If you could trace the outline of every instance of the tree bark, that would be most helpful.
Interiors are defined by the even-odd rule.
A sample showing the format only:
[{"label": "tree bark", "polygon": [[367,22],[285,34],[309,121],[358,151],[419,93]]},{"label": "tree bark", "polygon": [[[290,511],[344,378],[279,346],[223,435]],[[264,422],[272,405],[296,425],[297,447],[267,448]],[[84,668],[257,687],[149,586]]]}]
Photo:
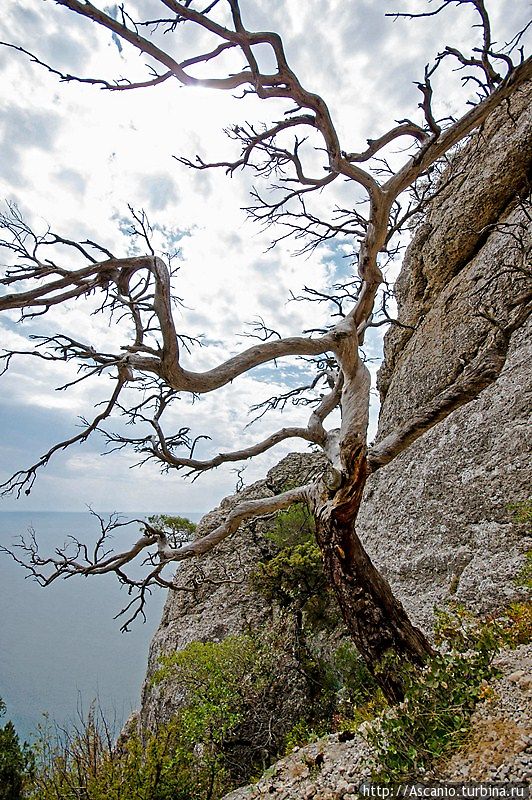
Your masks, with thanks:
[{"label": "tree bark", "polygon": [[405,662],[421,666],[434,651],[423,633],[411,623],[402,605],[393,594],[388,583],[372,563],[357,534],[354,527],[368,473],[367,452],[365,446],[360,446],[353,456],[348,480],[336,491],[328,488],[326,477],[313,499],[316,522],[316,538],[322,554],[326,576],[335,593],[344,621],[360,653],[390,703],[400,702],[404,697],[402,670]]}]

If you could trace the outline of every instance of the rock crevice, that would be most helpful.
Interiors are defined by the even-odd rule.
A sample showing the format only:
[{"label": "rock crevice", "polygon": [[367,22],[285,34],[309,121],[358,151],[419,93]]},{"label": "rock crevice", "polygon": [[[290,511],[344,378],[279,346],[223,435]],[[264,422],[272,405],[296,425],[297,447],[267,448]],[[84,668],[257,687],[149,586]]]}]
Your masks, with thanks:
[{"label": "rock crevice", "polygon": [[[474,401],[460,408],[369,479],[357,524],[358,533],[375,564],[384,574],[416,625],[431,630],[434,606],[452,597],[478,610],[502,607],[517,591],[512,581],[532,543],[513,516],[510,504],[527,499],[531,482],[530,462],[532,390],[530,324],[514,333],[506,362],[499,378]],[[382,401],[378,437],[383,437],[454,380],[487,339],[494,320],[507,321],[516,297],[531,285],[524,259],[532,248],[530,219],[521,202],[529,173],[532,132],[531,90],[529,86],[490,117],[480,132],[450,162],[447,182],[439,191],[411,243],[397,285],[399,320],[408,327],[394,327],[385,338],[385,359],[378,378]],[[171,715],[176,699],[150,686],[149,679],[159,654],[183,647],[192,640],[215,640],[263,624],[270,612],[265,602],[250,590],[247,578],[254,565],[268,554],[267,530],[272,520],[265,518],[247,524],[213,553],[179,568],[179,579],[190,591],[172,593],[167,600],[161,624],[153,640],[141,711],[142,724],[149,726]],[[265,480],[245,489],[238,499],[262,496],[305,482],[324,465],[315,455],[292,454],[271,471]],[[201,533],[209,532],[237,501],[232,496],[202,520]],[[345,752],[352,762],[362,744],[348,743]],[[338,743],[331,740],[326,760],[333,761]],[[335,782],[352,779],[335,768]],[[286,798],[315,796],[311,794],[275,794]],[[239,790],[231,798],[254,796]]]}]

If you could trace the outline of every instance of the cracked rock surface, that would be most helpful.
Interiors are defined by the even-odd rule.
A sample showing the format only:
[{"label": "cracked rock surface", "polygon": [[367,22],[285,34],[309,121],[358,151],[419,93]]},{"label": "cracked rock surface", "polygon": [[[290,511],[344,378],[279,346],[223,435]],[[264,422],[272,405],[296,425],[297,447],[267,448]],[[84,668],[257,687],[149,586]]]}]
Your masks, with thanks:
[{"label": "cracked rock surface", "polygon": [[[497,664],[503,674],[493,685],[493,694],[478,707],[472,718],[471,733],[464,746],[450,760],[447,764],[424,776],[423,781],[464,783],[472,781],[523,782],[532,780],[532,645],[523,645],[513,651],[503,651],[498,659]],[[371,752],[362,735],[355,735],[348,741],[342,743],[340,734],[322,738],[317,742],[295,750],[268,770],[256,784],[240,788],[226,795],[223,800],[257,800],[268,797],[284,800],[352,800],[359,797],[358,788],[360,784],[370,779],[370,771],[367,765]]]},{"label": "cracked rock surface", "polygon": [[[532,543],[523,526],[515,523],[509,504],[525,500],[531,491],[532,348],[529,325],[514,334],[506,364],[497,381],[476,400],[454,412],[368,481],[356,529],[377,567],[382,570],[415,623],[430,631],[434,605],[452,597],[479,611],[504,606],[517,590],[512,581]],[[382,401],[379,436],[385,435],[431,397],[451,383],[488,337],[491,324],[478,313],[486,306],[493,317],[504,320],[510,311],[509,301],[525,288],[525,274],[515,270],[525,246],[531,247],[531,225],[518,199],[526,180],[532,134],[531,87],[513,99],[510,111],[503,107],[490,118],[479,135],[453,160],[450,185],[438,194],[408,250],[398,284],[399,319],[407,328],[393,327],[385,339],[385,361],[378,377]],[[265,603],[249,589],[247,578],[252,567],[268,553],[268,517],[249,523],[197,564],[185,563],[178,570],[179,579],[190,591],[170,595],[150,650],[149,679],[159,654],[183,647],[192,640],[215,640],[262,624],[269,614]],[[271,796],[288,800],[350,798],[363,773],[365,743],[361,737],[343,743],[331,736],[283,759],[256,786],[238,790],[227,797],[233,800]],[[529,767],[530,736],[521,730],[523,718],[530,717],[530,685],[523,685],[523,676],[530,673],[529,651],[506,655],[505,677],[497,690],[501,703],[479,711],[478,723],[493,744],[504,734],[513,761],[491,754],[490,779],[521,778]],[[267,474],[266,479],[246,488],[238,499],[262,496],[308,480],[324,464],[314,455],[292,454]],[[144,725],[168,718],[180,700],[170,692],[152,688],[146,681],[140,715]],[[454,776],[487,774],[481,760],[469,757],[452,767]],[[237,500],[231,496],[202,520],[200,532],[208,532]],[[519,232],[520,242],[507,232]]]}]

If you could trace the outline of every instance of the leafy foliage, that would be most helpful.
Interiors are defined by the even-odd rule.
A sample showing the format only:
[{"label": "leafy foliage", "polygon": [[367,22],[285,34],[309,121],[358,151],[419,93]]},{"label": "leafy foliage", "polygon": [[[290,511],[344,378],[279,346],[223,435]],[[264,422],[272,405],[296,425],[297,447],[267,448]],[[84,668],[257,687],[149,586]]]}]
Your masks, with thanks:
[{"label": "leafy foliage", "polygon": [[495,673],[492,661],[502,642],[503,628],[492,620],[478,621],[462,607],[437,612],[436,637],[442,650],[431,658],[423,670],[417,670],[409,665],[402,666],[406,690],[404,703],[387,711],[367,727],[366,735],[373,747],[375,755],[374,776],[377,780],[392,782],[407,780],[422,775],[434,761],[448,754],[459,746],[469,732],[469,719],[477,703],[489,691],[487,682]]},{"label": "leafy foliage", "polygon": [[315,539],[315,521],[307,507],[299,504],[277,514],[272,529],[267,536],[274,545],[275,553],[269,560],[258,563],[250,578],[252,588],[264,597],[268,602],[293,613],[302,613],[308,633],[313,634],[321,627],[329,627],[338,623],[338,617],[335,602],[324,573],[321,553]]},{"label": "leafy foliage", "polygon": [[[530,642],[532,638],[532,551],[528,551],[525,555],[525,559],[514,580],[515,585],[526,592],[524,597],[511,603],[506,610],[508,643],[514,646]],[[513,518],[515,522],[524,526],[528,533],[532,533],[532,498],[512,504],[508,507],[513,513]]]},{"label": "leafy foliage", "polygon": [[532,498],[529,499],[510,504],[508,509],[513,512],[513,518],[516,523],[526,525],[530,531],[532,528]]},{"label": "leafy foliage", "polygon": [[277,602],[281,608],[287,608],[294,605],[302,609],[310,601],[322,595],[327,586],[322,567],[321,554],[317,545],[311,542],[307,542],[288,548],[283,548],[278,554],[268,561],[259,564],[252,577],[252,584],[269,602]]},{"label": "leafy foliage", "polygon": [[504,643],[510,647],[516,647],[521,644],[526,644],[532,641],[532,600],[529,598],[522,600],[514,601],[506,608],[502,619],[502,623],[504,627]]},{"label": "leafy foliage", "polygon": [[528,551],[525,555],[525,560],[516,577],[515,582],[517,586],[522,587],[532,592],[532,551]]},{"label": "leafy foliage", "polygon": [[171,681],[173,690],[183,695],[183,703],[175,719],[178,732],[176,755],[181,760],[180,771],[189,773],[194,798],[217,796],[262,770],[282,751],[288,730],[295,724],[300,714],[299,702],[291,703],[291,693],[298,680],[292,659],[282,635],[269,632],[260,637],[251,635],[229,636],[221,642],[193,642],[183,650],[162,658],[161,667],[154,676],[154,682]]},{"label": "leafy foliage", "polygon": [[80,724],[72,730],[53,729],[49,726],[42,727],[36,746],[37,768],[32,790],[28,797],[34,800],[104,800],[186,800],[194,798],[188,792],[188,786],[183,783],[175,757],[177,731],[175,723],[162,726],[154,733],[145,735],[142,740],[138,733],[132,734],[124,745],[116,747],[108,723],[100,709],[92,706],[87,719],[81,719]]},{"label": "leafy foliage", "polygon": [[[353,727],[356,719],[361,722],[357,709],[373,700],[378,687],[352,641],[343,641],[335,648],[322,641],[321,633],[325,630],[341,635],[339,627],[340,618],[335,599],[325,578],[320,550],[315,541],[315,521],[305,506],[292,506],[289,510],[277,513],[274,526],[268,536],[275,548],[275,554],[268,560],[260,563],[251,575],[251,586],[279,610],[281,623],[294,629],[294,656],[307,683],[307,706],[305,715],[300,718],[287,738],[286,748],[301,744],[329,731]],[[380,709],[385,702],[378,692],[379,696],[375,704]]]},{"label": "leafy foliage", "polygon": [[[315,526],[315,521],[313,516],[306,505],[300,504],[294,504],[288,509],[277,512],[273,525],[267,535],[267,537],[274,545],[278,551],[307,543],[314,540]],[[288,485],[282,488],[285,490],[291,487]]]},{"label": "leafy foliage", "polygon": [[[33,758],[29,746],[25,743],[21,744],[12,721],[8,721],[0,730],[0,800],[22,800],[24,784],[33,771]],[[4,716],[6,711],[5,703],[0,697],[0,717]]]},{"label": "leafy foliage", "polygon": [[[532,640],[532,551],[528,551],[525,555],[525,559],[514,581],[517,587],[525,590],[523,598],[513,601],[504,611],[506,639],[509,646],[515,646],[528,643]],[[532,502],[528,501],[526,510],[527,520],[532,521]],[[521,506],[520,513],[524,510]]]},{"label": "leafy foliage", "polygon": [[152,527],[160,529],[166,534],[168,541],[172,547],[177,547],[181,544],[187,543],[193,539],[197,525],[187,518],[174,515],[159,514],[148,517],[148,522]]},{"label": "leafy foliage", "polygon": [[346,728],[353,727],[352,723],[362,721],[366,712],[366,706],[370,704],[374,711],[381,708],[387,704],[374,677],[351,641],[343,641],[332,655],[331,662],[331,669],[335,677],[335,687],[336,691],[335,706],[336,727]]}]

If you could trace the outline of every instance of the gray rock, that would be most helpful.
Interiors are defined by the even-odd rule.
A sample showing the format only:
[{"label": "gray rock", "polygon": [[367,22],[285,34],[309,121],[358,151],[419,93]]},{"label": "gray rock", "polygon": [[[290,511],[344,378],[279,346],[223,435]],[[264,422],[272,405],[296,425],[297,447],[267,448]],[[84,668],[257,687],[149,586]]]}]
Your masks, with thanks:
[{"label": "gray rock", "polygon": [[[497,608],[517,592],[512,581],[530,544],[522,527],[513,521],[509,503],[525,500],[530,490],[531,378],[532,349],[529,326],[514,335],[503,374],[478,399],[456,411],[368,481],[357,527],[364,544],[417,624],[430,631],[435,606],[451,596],[477,609]],[[512,268],[522,256],[517,238],[530,239],[530,225],[516,197],[525,184],[532,127],[530,87],[513,100],[510,114],[505,106],[488,120],[482,132],[452,161],[448,184],[438,195],[410,247],[397,286],[399,319],[410,328],[393,328],[386,337],[385,360],[378,379],[382,398],[379,438],[385,435],[434,395],[452,382],[489,336],[490,323],[477,313],[485,306],[493,317],[507,319],[512,298],[524,288],[525,274]],[[268,518],[247,524],[213,554],[179,568],[179,581],[188,591],[173,593],[167,601],[160,626],[153,640],[141,711],[144,726],[170,716],[180,697],[152,688],[149,683],[158,655],[196,640],[213,640],[262,624],[271,611],[249,588],[247,579],[254,564],[268,553]],[[254,786],[235,790],[225,800],[273,796],[297,800],[302,797],[337,798],[339,782],[350,776],[341,792],[349,797],[353,786],[368,777],[364,763],[368,747],[361,736],[342,744],[332,737],[299,750],[281,761]],[[280,491],[286,483],[304,482],[324,463],[314,456],[294,454],[240,496],[249,498]],[[504,715],[515,725],[530,711],[530,690],[508,679],[501,683]],[[516,753],[489,773],[491,779],[527,775],[522,748],[524,731],[518,731]],[[202,521],[200,531],[207,533],[237,500],[232,496]],[[319,751],[326,758],[318,775],[302,773]],[[467,760],[455,762],[450,778],[471,774]],[[523,667],[508,653],[504,668],[508,675]]]},{"label": "gray rock", "polygon": [[[183,563],[177,570],[178,583],[182,590],[169,593],[160,624],[151,642],[147,674],[142,693],[141,725],[153,729],[156,724],[169,719],[179,705],[181,698],[165,685],[164,691],[151,684],[151,678],[158,665],[159,656],[184,647],[192,641],[219,641],[224,637],[261,626],[271,616],[271,610],[260,596],[250,590],[249,577],[253,568],[271,552],[271,544],[265,535],[271,526],[271,515],[243,524],[235,534],[210,553],[199,559]],[[197,536],[204,535],[217,526],[221,520],[239,501],[277,494],[286,488],[306,481],[321,468],[322,460],[310,454],[295,453],[288,456],[268,472],[267,477],[246,488],[239,494],[224,499],[218,508],[203,517],[197,529]]]},{"label": "gray rock", "polygon": [[[505,368],[497,381],[476,400],[457,410],[369,480],[357,526],[369,552],[415,620],[427,629],[431,626],[433,606],[451,596],[475,608],[488,609],[506,602],[516,591],[511,581],[531,544],[521,527],[513,522],[509,504],[529,497],[532,473],[529,456],[532,440],[530,417],[532,406],[532,346],[529,325],[514,336]],[[531,87],[513,100],[512,113],[502,110],[491,117],[482,131],[454,161],[450,169],[450,185],[438,195],[407,253],[397,286],[398,318],[415,329],[392,327],[385,339],[385,358],[378,380],[382,398],[378,438],[384,436],[453,380],[484,343],[491,325],[477,313],[486,306],[497,319],[507,319],[514,296],[530,286],[530,279],[514,267],[522,265],[521,243],[508,234],[517,232],[531,252],[532,234],[530,223],[517,197],[525,179],[532,132]]]}]

